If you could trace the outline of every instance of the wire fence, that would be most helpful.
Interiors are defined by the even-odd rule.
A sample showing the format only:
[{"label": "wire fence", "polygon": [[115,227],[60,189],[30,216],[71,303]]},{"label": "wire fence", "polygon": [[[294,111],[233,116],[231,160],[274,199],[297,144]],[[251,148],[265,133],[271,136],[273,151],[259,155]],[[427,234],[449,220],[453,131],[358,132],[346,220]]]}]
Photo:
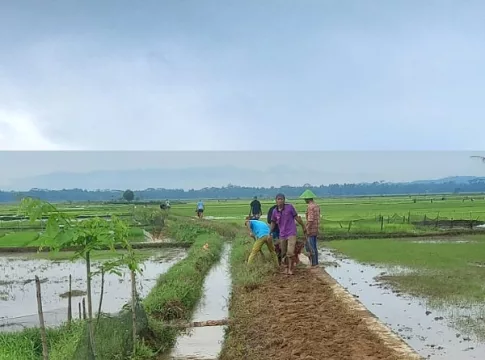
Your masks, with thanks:
[{"label": "wire fence", "polygon": [[442,216],[438,213],[433,215],[427,214],[413,214],[409,211],[408,214],[376,215],[372,217],[348,218],[344,220],[332,220],[322,216],[321,225],[325,233],[372,233],[385,232],[389,233],[424,232],[436,230],[461,229],[477,230],[482,228],[485,223],[479,213],[459,214],[453,214],[453,216]]}]

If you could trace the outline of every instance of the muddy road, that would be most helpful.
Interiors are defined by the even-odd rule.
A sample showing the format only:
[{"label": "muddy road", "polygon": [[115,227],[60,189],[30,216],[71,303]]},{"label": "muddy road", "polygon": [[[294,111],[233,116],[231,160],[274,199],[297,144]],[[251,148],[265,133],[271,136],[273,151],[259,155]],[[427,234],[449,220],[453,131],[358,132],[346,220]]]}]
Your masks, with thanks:
[{"label": "muddy road", "polygon": [[280,274],[275,274],[264,285],[252,290],[242,290],[233,306],[232,310],[239,321],[231,325],[232,339],[221,355],[220,360],[249,359],[281,360],[312,359],[367,360],[416,359],[420,358],[403,342],[384,327],[367,311],[346,292],[327,274],[321,269],[300,268],[295,275],[290,277]]}]

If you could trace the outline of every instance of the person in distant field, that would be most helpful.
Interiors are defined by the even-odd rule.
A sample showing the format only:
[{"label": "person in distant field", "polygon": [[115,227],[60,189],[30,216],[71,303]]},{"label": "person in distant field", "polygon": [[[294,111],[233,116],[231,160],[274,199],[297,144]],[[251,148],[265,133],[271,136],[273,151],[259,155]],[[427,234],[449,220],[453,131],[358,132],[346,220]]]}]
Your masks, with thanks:
[{"label": "person in distant field", "polygon": [[320,217],[321,211],[319,205],[313,200],[317,197],[311,190],[307,190],[299,197],[304,199],[307,204],[306,219],[306,231],[307,241],[306,248],[310,255],[311,267],[318,267],[318,258],[317,239],[319,235]]},{"label": "person in distant field", "polygon": [[254,196],[254,198],[252,202],[250,204],[250,209],[249,216],[255,218],[255,219],[259,219],[261,217],[262,213],[262,209],[260,201],[257,198],[257,196]]},{"label": "person in distant field", "polygon": [[171,205],[170,206],[170,201],[167,199],[165,202],[165,206],[167,210],[170,209]]},{"label": "person in distant field", "polygon": [[295,248],[297,244],[297,230],[295,221],[299,223],[306,237],[306,229],[304,224],[293,205],[285,202],[285,196],[281,193],[276,195],[276,201],[277,207],[272,211],[270,233],[274,231],[275,226],[278,225],[280,233],[279,233],[282,259],[285,266],[285,274],[290,275],[294,275],[293,270],[297,262],[295,255]]},{"label": "person in distant field", "polygon": [[204,203],[201,199],[197,204],[196,211],[198,217],[201,218],[203,217],[203,213],[205,209]]},{"label": "person in distant field", "polygon": [[254,258],[261,250],[265,243],[270,253],[270,255],[276,266],[278,266],[278,260],[272,240],[269,235],[270,235],[270,228],[267,224],[262,221],[258,220],[253,220],[247,215],[245,223],[249,231],[249,235],[256,240],[254,244],[248,259],[248,265],[252,262]]},{"label": "person in distant field", "polygon": [[[275,224],[275,225],[271,234],[271,235],[277,256],[279,265],[281,265],[282,261],[281,252],[281,248],[279,240],[279,228],[277,224]],[[271,225],[271,221],[272,213],[277,206],[275,203],[269,210],[267,214],[267,222],[270,226]]]}]

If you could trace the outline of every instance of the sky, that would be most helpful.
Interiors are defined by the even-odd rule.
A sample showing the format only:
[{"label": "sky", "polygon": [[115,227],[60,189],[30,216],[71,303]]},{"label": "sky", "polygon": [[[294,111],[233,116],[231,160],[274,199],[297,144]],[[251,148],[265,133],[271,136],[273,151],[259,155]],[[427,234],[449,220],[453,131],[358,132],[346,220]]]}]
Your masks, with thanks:
[{"label": "sky", "polygon": [[66,0],[60,1],[9,0],[0,2],[0,150],[65,151],[81,150],[214,151],[304,151],[485,151],[485,138],[480,126],[485,116],[483,97],[485,90],[485,2],[478,0],[459,1],[441,0],[244,0],[147,0],[138,2],[122,0]]}]

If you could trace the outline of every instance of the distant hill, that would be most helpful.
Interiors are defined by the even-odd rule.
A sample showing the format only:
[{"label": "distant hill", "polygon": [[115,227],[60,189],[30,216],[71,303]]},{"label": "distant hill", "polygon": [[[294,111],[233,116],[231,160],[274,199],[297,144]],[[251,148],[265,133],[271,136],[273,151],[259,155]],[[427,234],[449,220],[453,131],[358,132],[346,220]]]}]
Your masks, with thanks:
[{"label": "distant hill", "polygon": [[466,184],[472,181],[481,180],[485,179],[485,178],[481,177],[471,176],[449,176],[451,177],[440,178],[442,179],[430,180],[419,180],[411,182],[413,184],[437,184],[450,183],[450,182],[458,184]]},{"label": "distant hill", "polygon": [[[0,202],[12,202],[23,196],[32,196],[51,201],[116,201],[121,199],[123,191],[128,188],[134,189],[137,200],[188,199],[228,199],[257,197],[264,198],[271,198],[281,191],[288,197],[297,197],[307,188],[311,188],[318,197],[343,196],[362,196],[463,193],[485,193],[485,178],[468,176],[455,176],[432,180],[421,180],[410,182],[392,183],[383,181],[368,183],[318,185],[302,184],[301,186],[257,187],[231,185],[235,175],[238,183],[255,182],[254,177],[263,183],[268,182],[274,170],[262,171],[223,167],[225,168],[216,168],[165,170],[113,171],[96,172],[83,174],[59,173],[41,176],[18,182],[19,189],[31,183],[39,184],[29,191],[0,191]],[[209,185],[205,188],[196,190],[183,190],[183,184],[194,183]],[[289,171],[282,177],[282,181],[293,182],[291,178],[293,173]],[[179,186],[160,188],[155,186],[162,183],[167,184],[179,184]],[[322,173],[315,172],[307,174],[309,179],[315,179]],[[115,183],[121,183],[132,186],[119,187],[109,186]],[[110,189],[112,190],[84,190],[87,188]],[[48,188],[57,188],[62,190],[48,190]],[[226,186],[218,185],[225,181]]]}]

